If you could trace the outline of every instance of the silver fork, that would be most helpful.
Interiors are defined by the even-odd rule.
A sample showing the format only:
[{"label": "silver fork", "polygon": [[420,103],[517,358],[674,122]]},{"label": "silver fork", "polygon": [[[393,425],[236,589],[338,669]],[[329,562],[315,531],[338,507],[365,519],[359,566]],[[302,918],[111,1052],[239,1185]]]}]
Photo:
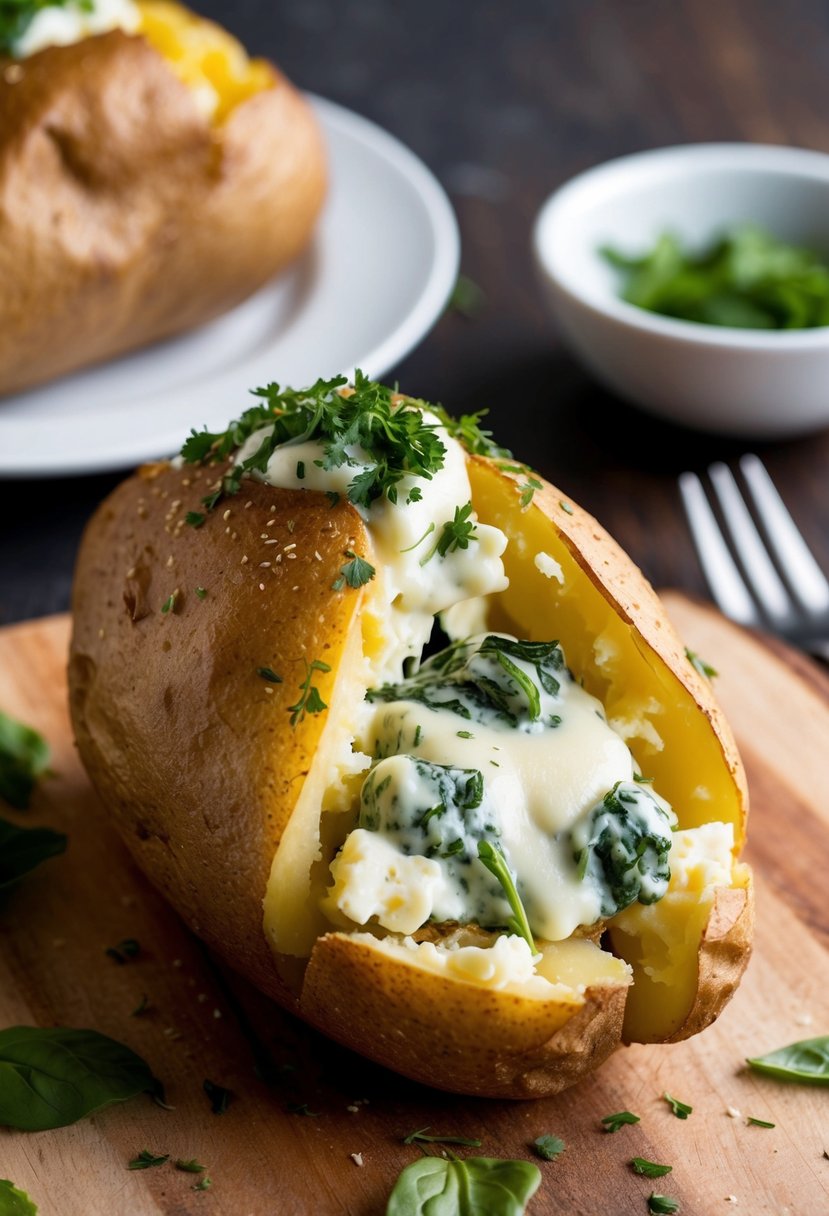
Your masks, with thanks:
[{"label": "silver fork", "polygon": [[700,563],[713,597],[724,614],[741,624],[770,630],[809,652],[829,662],[829,583],[803,538],[760,459],[754,454],[742,456],[739,463],[762,534],[731,470],[722,461],[711,465],[707,471],[731,545],[722,531],[700,478],[690,471],[679,475],[679,489]]}]

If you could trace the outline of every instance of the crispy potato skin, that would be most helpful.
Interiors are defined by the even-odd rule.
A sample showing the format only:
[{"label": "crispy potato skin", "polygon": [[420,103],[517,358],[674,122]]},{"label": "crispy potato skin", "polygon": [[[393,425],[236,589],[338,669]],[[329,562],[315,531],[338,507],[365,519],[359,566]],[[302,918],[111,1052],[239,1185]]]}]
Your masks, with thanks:
[{"label": "crispy potato skin", "polygon": [[308,104],[275,68],[273,86],[240,103],[221,126],[214,127],[199,113],[192,94],[145,39],[116,31],[67,46],[48,48],[17,64],[0,59],[0,126],[0,364],[0,394],[11,393],[199,325],[238,304],[295,258],[308,244],[326,189],[325,154],[321,134]]},{"label": "crispy potato skin", "polygon": [[599,1066],[619,1044],[627,987],[611,985],[586,991],[584,1004],[563,1023],[559,1004],[477,986],[394,961],[369,945],[335,932],[318,939],[308,966],[300,1004],[301,1015],[332,1038],[417,1081],[440,1089],[486,1097],[521,1099],[546,1097],[565,1089]]},{"label": "crispy potato skin", "polygon": [[[210,488],[216,472],[159,466],[149,467],[122,485],[101,507],[87,529],[76,572],[70,675],[71,706],[81,757],[137,861],[200,936],[258,986],[336,1040],[415,1080],[454,1092],[517,1099],[553,1095],[591,1072],[625,1039],[626,986],[615,982],[588,988],[583,1004],[569,1017],[560,1003],[484,988],[390,957],[360,939],[332,931],[319,938],[295,987],[277,974],[262,929],[262,898],[274,853],[322,734],[325,715],[307,718],[292,731],[286,722],[305,670],[303,658],[321,657],[334,670],[318,680],[324,699],[335,708],[337,663],[359,622],[363,591],[331,592],[347,547],[370,555],[370,540],[357,513],[345,501],[332,508],[325,495],[273,489],[249,480],[195,531],[182,521]],[[694,671],[652,591],[631,562],[591,517],[575,508],[562,512],[560,492],[547,485],[531,507],[551,519],[588,575],[617,612],[641,633],[641,643],[687,687],[714,730],[739,792],[746,788],[736,745],[709,686]],[[750,873],[740,866],[734,888],[718,891],[699,952],[696,997],[671,1042],[696,1033],[714,1020],[734,991],[750,954],[752,919]],[[262,569],[286,543],[297,543],[298,558]],[[255,671],[265,665],[284,676],[284,683],[267,687]],[[160,610],[176,588],[175,611]]]},{"label": "crispy potato skin", "polygon": [[[291,729],[289,707],[298,701],[307,655],[330,664],[332,674],[315,673],[314,681],[328,702],[342,646],[360,608],[360,591],[331,592],[347,547],[365,552],[366,537],[358,514],[344,502],[333,508],[324,495],[273,489],[252,481],[195,530],[181,523],[187,510],[198,510],[213,475],[156,465],[125,481],[102,505],[87,527],[76,570],[69,672],[71,716],[81,757],[93,782],[140,867],[168,897],[191,928],[231,964],[276,998],[292,1006],[293,995],[278,978],[262,929],[262,900],[273,855],[302,785],[328,715],[308,715]],[[269,666],[284,682],[270,684],[256,672]],[[177,588],[174,609],[161,611]]]}]

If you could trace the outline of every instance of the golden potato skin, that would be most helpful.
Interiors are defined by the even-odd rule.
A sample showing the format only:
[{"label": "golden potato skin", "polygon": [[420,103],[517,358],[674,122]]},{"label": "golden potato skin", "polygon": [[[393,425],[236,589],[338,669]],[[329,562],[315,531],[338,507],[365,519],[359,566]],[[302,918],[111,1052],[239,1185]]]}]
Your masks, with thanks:
[{"label": "golden potato skin", "polygon": [[621,984],[587,989],[583,1005],[564,1021],[560,1005],[445,977],[384,956],[365,942],[333,932],[317,940],[307,970],[300,1003],[300,1014],[330,1037],[412,1079],[439,1089],[485,1097],[520,1099],[547,1097],[572,1085],[599,1066],[619,1045],[627,987]]},{"label": "golden potato skin", "polygon": [[0,360],[0,394],[11,393],[197,326],[238,304],[295,258],[307,246],[326,191],[324,142],[311,109],[299,93],[274,69],[274,85],[239,104],[218,128],[198,111],[193,95],[145,39],[116,31],[63,47],[50,47],[19,63],[0,57]]},{"label": "golden potato skin", "polygon": [[[292,1006],[294,997],[278,977],[262,928],[262,901],[273,855],[313,757],[328,714],[307,715],[291,729],[289,707],[298,701],[307,656],[326,662],[333,672],[313,675],[325,702],[329,701],[343,644],[360,608],[361,591],[331,591],[348,547],[364,553],[366,540],[360,517],[345,501],[334,507],[323,494],[273,489],[251,480],[195,529],[183,523],[186,511],[204,509],[199,501],[213,483],[213,473],[150,466],[120,485],[91,519],[82,542],[75,578],[69,672],[71,716],[81,757],[92,781],[138,863],[200,937],[263,990]],[[272,685],[256,672],[269,666],[284,682]]]}]

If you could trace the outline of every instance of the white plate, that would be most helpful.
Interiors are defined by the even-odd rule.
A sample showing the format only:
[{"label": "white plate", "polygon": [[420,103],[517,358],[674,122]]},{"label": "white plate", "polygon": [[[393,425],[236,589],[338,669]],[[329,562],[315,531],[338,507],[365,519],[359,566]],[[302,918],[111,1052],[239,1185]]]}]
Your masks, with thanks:
[{"label": "white plate", "polygon": [[447,196],[423,163],[391,135],[367,120],[322,98],[310,98],[327,137],[330,171],[330,191],[312,249],[293,269],[224,317],[184,336],[22,394],[0,400],[0,475],[11,477],[81,474],[128,467],[175,452],[192,427],[219,429],[254,401],[248,390],[273,381],[300,388],[321,376],[351,373],[357,366],[373,377],[381,377],[418,343],[442,312],[458,275],[460,245],[457,224]]}]

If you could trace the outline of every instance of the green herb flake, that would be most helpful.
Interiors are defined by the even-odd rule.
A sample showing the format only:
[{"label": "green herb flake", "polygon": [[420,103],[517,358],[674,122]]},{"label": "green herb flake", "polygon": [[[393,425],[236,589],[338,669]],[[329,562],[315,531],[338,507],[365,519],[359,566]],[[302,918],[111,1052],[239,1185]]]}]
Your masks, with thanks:
[{"label": "green herb flake", "polygon": [[0,1126],[26,1131],[41,1131],[69,1125],[114,1102],[124,1101],[143,1092],[152,1092],[155,1080],[147,1064],[127,1046],[92,1030],[49,1027],[15,1026],[0,1031]]},{"label": "green herb flake", "polygon": [[537,478],[529,477],[524,485],[520,489],[520,504],[523,510],[528,508],[532,501],[536,491],[542,489],[542,484]]},{"label": "green herb flake", "polygon": [[38,1209],[27,1193],[15,1186],[10,1180],[0,1178],[0,1216],[37,1216]]},{"label": "green herb flake", "polygon": [[162,1155],[155,1155],[145,1148],[134,1158],[128,1164],[128,1170],[142,1170],[164,1165],[169,1159],[170,1154]]},{"label": "green herb flake", "polygon": [[286,1108],[287,1112],[293,1114],[304,1117],[315,1118],[319,1117],[320,1112],[315,1112],[311,1110],[308,1103],[290,1103]]},{"label": "green herb flake", "polygon": [[197,529],[201,527],[205,522],[207,517],[205,513],[194,511],[188,511],[185,516],[185,523],[192,528]]},{"label": "green herb flake", "polygon": [[205,588],[200,586],[195,587],[195,593],[196,597],[200,600],[204,600],[207,596],[207,592]]},{"label": "green herb flake", "polygon": [[680,1206],[678,1201],[670,1197],[652,1192],[647,1201],[648,1212],[655,1216],[671,1216],[680,1211]]},{"label": "green herb flake", "polygon": [[457,737],[464,739],[472,739],[475,737],[473,733],[469,731],[465,730],[460,730],[456,732]]},{"label": "green herb flake", "polygon": [[469,1147],[480,1147],[482,1143],[481,1139],[461,1137],[456,1135],[428,1134],[429,1130],[428,1126],[410,1133],[403,1138],[403,1144],[408,1145],[419,1143],[451,1144]]},{"label": "green herb flake", "polygon": [[628,1111],[624,1111],[606,1116],[601,1119],[605,1131],[609,1133],[614,1133],[621,1129],[622,1126],[636,1124],[640,1122],[640,1117]]},{"label": "green herb flake", "polygon": [[212,1185],[212,1179],[206,1175],[191,1187],[195,1192],[203,1192],[209,1190]]},{"label": "green herb flake", "polygon": [[669,1106],[672,1112],[677,1118],[685,1120],[693,1111],[693,1107],[678,1100],[665,1091],[662,1096]]},{"label": "green herb flake", "polygon": [[140,953],[140,945],[138,941],[132,937],[128,939],[123,939],[114,946],[105,949],[104,954],[120,965],[124,965],[129,961],[137,957]]},{"label": "green herb flake", "polygon": [[0,892],[11,888],[33,869],[47,859],[60,855],[66,850],[67,836],[47,828],[21,828],[0,817]]},{"label": "green herb flake", "polygon": [[303,480],[305,477],[305,463],[302,461],[298,461],[296,467],[296,475],[298,480]]},{"label": "green herb flake", "polygon": [[776,1124],[759,1119],[749,1115],[746,1119],[746,1124],[749,1126],[754,1126],[762,1128],[771,1129],[775,1128]]},{"label": "green herb flake", "polygon": [[571,504],[563,500],[559,500],[559,505],[562,510],[566,513],[571,516],[575,513]]},{"label": "green herb flake", "polygon": [[527,943],[532,954],[536,955],[536,947],[527,916],[510,871],[503,853],[499,847],[486,840],[479,840],[477,849],[478,857],[484,865],[500,883],[513,914],[507,926],[513,934],[523,937]]},{"label": "green herb flake", "polygon": [[446,307],[447,312],[457,313],[469,321],[476,318],[486,306],[486,297],[481,287],[473,280],[464,274],[459,275]]},{"label": "green herb flake", "polygon": [[184,1160],[182,1159],[176,1159],[174,1163],[176,1169],[183,1172],[194,1173],[201,1173],[205,1171],[207,1167],[195,1159]]},{"label": "green herb flake", "polygon": [[[341,568],[341,578],[349,587],[356,589],[364,585],[374,578],[376,572],[374,567],[366,560],[349,549],[344,552],[351,560]],[[338,579],[339,586],[334,588],[338,590],[341,589],[342,584],[340,579]]]},{"label": "green herb flake", "polygon": [[635,1157],[631,1159],[630,1164],[635,1174],[651,1178],[655,1178],[664,1176],[672,1172],[672,1166],[655,1163],[639,1157]]},{"label": "green herb flake", "polygon": [[557,1137],[549,1134],[538,1136],[532,1143],[532,1147],[537,1156],[546,1161],[553,1161],[565,1151],[566,1146],[564,1141]]},{"label": "green herb flake", "polygon": [[147,994],[143,994],[139,1003],[131,1012],[130,1016],[135,1017],[141,1016],[147,1012],[150,1007],[150,1003]]},{"label": "green herb flake", "polygon": [[327,704],[323,701],[318,689],[312,682],[313,672],[327,673],[331,671],[331,667],[320,660],[315,659],[310,664],[306,659],[306,677],[300,687],[300,697],[295,705],[288,707],[290,714],[290,724],[293,729],[303,721],[307,714],[317,714],[327,709]]},{"label": "green herb flake", "polygon": [[340,500],[340,494],[336,491],[327,490],[325,493],[332,507],[336,507]]},{"label": "green herb flake", "polygon": [[467,550],[471,541],[476,540],[477,524],[471,519],[472,509],[472,504],[470,500],[463,506],[459,505],[454,508],[453,520],[443,523],[437,540],[430,550],[420,561],[421,566],[426,565],[436,553],[443,559],[450,553],[458,549]]},{"label": "green herb flake", "polygon": [[746,1062],[754,1070],[779,1079],[812,1084],[829,1084],[829,1035],[795,1042],[760,1057],[749,1058]]},{"label": "green herb flake", "polygon": [[256,674],[265,681],[272,684],[277,684],[282,683],[282,678],[269,667],[268,666],[256,668]]},{"label": "green herb flake", "polygon": [[462,1160],[451,1154],[446,1158],[428,1155],[404,1168],[399,1177],[389,1198],[385,1216],[426,1216],[430,1213],[444,1213],[448,1216],[485,1212],[487,1216],[523,1216],[529,1201],[541,1183],[541,1173],[537,1166],[526,1161],[468,1157]]},{"label": "green herb flake", "polygon": [[176,610],[179,594],[178,590],[174,590],[163,604],[161,610],[162,614],[174,613]]},{"label": "green herb flake", "polygon": [[227,1110],[230,1101],[233,1095],[231,1090],[217,1084],[206,1078],[203,1082],[203,1089],[209,1099],[212,1113],[218,1115],[224,1114]]},{"label": "green herb flake", "polygon": [[685,652],[687,658],[698,673],[705,678],[712,679],[718,676],[718,671],[709,664],[695,652],[686,647]]},{"label": "green herb flake", "polygon": [[50,749],[43,736],[33,729],[0,711],[0,798],[17,810],[28,809],[32,792],[39,778],[45,774],[50,760]]}]

